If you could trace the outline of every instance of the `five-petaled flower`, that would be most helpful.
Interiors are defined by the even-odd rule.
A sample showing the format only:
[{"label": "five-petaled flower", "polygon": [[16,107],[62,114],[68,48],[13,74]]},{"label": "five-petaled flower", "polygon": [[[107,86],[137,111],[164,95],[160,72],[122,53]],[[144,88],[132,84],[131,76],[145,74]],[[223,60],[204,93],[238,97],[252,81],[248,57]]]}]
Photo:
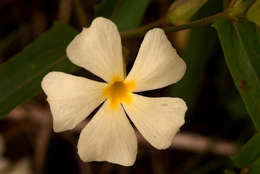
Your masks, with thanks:
[{"label": "five-petaled flower", "polygon": [[47,96],[53,117],[53,123],[54,131],[57,132],[73,129],[77,124],[83,120],[96,108],[101,104],[103,104],[94,116],[81,132],[78,144],[78,151],[79,155],[83,161],[107,161],[127,166],[133,165],[135,161],[137,152],[137,140],[135,132],[126,115],[126,112],[130,119],[148,142],[157,149],[164,149],[170,146],[173,138],[179,129],[184,123],[184,118],[187,107],[184,101],[179,98],[163,97],[155,98],[145,97],[134,93],[164,87],[177,82],[181,79],[186,70],[186,64],[178,55],[167,38],[163,30],[158,28],[150,30],[145,36],[134,64],[129,74],[125,78],[125,72],[123,64],[122,48],[120,35],[117,28],[114,23],[107,19],[99,17],[94,20],[89,28],[84,28],[82,32],[76,36],[68,46],[66,51],[69,58],[73,63],[88,70],[93,73],[102,78],[105,82],[100,82],[59,72],[50,72],[42,79],[42,87]]}]

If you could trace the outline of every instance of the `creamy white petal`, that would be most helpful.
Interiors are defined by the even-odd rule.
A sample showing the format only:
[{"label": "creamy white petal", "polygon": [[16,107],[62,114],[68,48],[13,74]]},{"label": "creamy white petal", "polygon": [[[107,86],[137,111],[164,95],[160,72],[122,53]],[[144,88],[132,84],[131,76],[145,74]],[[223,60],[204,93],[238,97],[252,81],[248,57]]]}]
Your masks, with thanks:
[{"label": "creamy white petal", "polygon": [[115,110],[111,110],[107,100],[97,113],[81,132],[78,144],[78,153],[82,160],[87,162],[92,161],[106,161],[126,166],[131,166],[135,162],[137,150],[137,139],[134,130],[131,125],[124,112],[122,105]]},{"label": "creamy white petal", "polygon": [[141,133],[148,142],[153,146],[158,149],[163,149],[167,148],[171,145],[173,138],[180,128],[184,123],[184,119],[187,108],[186,104],[182,99],[178,98],[162,97],[164,98],[154,98],[146,97],[134,94],[132,94],[133,98],[132,104],[122,104],[125,110],[136,127]]},{"label": "creamy white petal", "polygon": [[134,92],[138,92],[160,88],[167,86],[180,80],[183,76],[186,70],[186,66],[185,62],[181,59],[167,38],[163,30],[158,28],[149,31],[145,36],[132,69],[126,79],[129,80],[133,80],[137,83]]},{"label": "creamy white petal", "polygon": [[116,26],[113,22],[107,19],[99,17],[94,20],[89,28],[83,28],[82,32],[77,35],[68,46],[66,51],[69,58],[73,63],[90,71],[103,79],[108,82],[112,79],[112,77],[116,75],[124,77],[123,65],[122,50],[121,40],[120,35]]},{"label": "creamy white petal", "polygon": [[105,100],[102,95],[102,91],[106,84],[87,79],[88,78],[79,77],[64,73],[60,72],[49,72],[43,79],[41,84],[43,89],[47,96],[47,100],[49,103],[53,117],[53,127],[55,132],[58,132],[67,130],[72,129],[80,122],[84,119],[100,104]]}]

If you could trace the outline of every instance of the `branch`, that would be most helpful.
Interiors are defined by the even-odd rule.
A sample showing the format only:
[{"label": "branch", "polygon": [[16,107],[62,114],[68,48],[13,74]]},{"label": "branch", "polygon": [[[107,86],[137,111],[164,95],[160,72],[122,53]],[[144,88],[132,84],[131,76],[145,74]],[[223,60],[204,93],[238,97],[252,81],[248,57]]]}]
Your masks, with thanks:
[{"label": "branch", "polygon": [[[189,23],[178,25],[165,27],[161,27],[163,28],[165,32],[174,32],[187,29],[194,28],[202,26],[206,26],[211,24],[217,21],[218,19],[223,18],[230,18],[230,17],[227,12],[228,11],[223,11],[225,12],[218,13],[214,15],[196,20]],[[134,37],[138,37],[142,36],[149,30],[156,27],[160,26],[165,20],[161,19],[159,20],[154,22],[150,24],[137,28],[125,31],[120,32],[121,36],[124,38]]]}]

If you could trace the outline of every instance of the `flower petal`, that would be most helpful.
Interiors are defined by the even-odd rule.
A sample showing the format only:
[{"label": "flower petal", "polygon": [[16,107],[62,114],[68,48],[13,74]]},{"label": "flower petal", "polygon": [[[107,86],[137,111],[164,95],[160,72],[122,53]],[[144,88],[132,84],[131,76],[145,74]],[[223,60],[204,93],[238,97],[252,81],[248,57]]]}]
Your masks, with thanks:
[{"label": "flower petal", "polygon": [[64,73],[60,72],[50,72],[43,78],[42,83],[42,87],[47,96],[47,100],[49,103],[53,117],[53,123],[54,131],[57,132],[73,129],[76,125],[84,119],[100,104],[105,100],[102,95],[102,91],[106,84],[104,83],[93,81],[86,78],[79,77]]},{"label": "flower petal", "polygon": [[126,116],[122,107],[121,106],[116,110],[111,110],[107,101],[104,104],[93,118],[82,131],[80,135],[78,146],[78,153],[82,160],[87,162],[92,161],[106,161],[126,166],[131,166],[135,162],[137,150],[137,139],[134,130],[131,125]]},{"label": "flower petal", "polygon": [[138,92],[160,88],[167,86],[180,80],[183,76],[186,70],[186,65],[184,61],[179,57],[176,51],[172,46],[162,29],[156,28],[157,29],[150,30],[145,36],[132,69],[126,79],[127,80],[133,80],[137,83],[134,92]]},{"label": "flower petal", "polygon": [[173,138],[178,131],[180,127],[184,124],[184,118],[187,107],[185,103],[182,99],[178,98],[172,98],[168,97],[160,98],[154,98],[146,97],[134,94],[132,94],[133,98],[132,104],[122,104],[125,110],[134,124],[148,142],[152,145],[158,149],[163,149],[167,148],[171,145]]},{"label": "flower petal", "polygon": [[82,32],[76,36],[68,46],[66,51],[69,58],[73,63],[90,71],[103,79],[108,82],[116,75],[119,76],[124,77],[123,63],[122,52],[122,48],[120,35],[116,26],[113,22],[107,19],[99,17],[94,20],[89,28],[83,28]]}]

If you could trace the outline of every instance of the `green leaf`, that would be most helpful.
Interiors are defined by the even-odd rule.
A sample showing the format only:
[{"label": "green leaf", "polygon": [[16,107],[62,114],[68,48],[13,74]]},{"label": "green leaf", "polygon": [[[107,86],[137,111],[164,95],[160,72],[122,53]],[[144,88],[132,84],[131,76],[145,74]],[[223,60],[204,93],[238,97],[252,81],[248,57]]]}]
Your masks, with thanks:
[{"label": "green leaf", "polygon": [[115,0],[117,1],[109,0],[104,0],[96,9],[96,16],[101,16],[109,18],[116,23],[120,31],[121,30],[125,30],[129,29],[134,28],[140,25],[147,7],[148,7],[150,0]]},{"label": "green leaf", "polygon": [[249,173],[250,174],[260,174],[260,158],[258,158],[252,165],[250,168]]},{"label": "green leaf", "polygon": [[28,99],[38,94],[41,90],[40,84],[43,76],[47,73],[51,71],[61,71],[65,72],[70,73],[78,69],[70,62],[66,56],[65,50],[70,41],[74,38],[77,33],[75,30],[62,23],[56,23],[52,28],[30,44],[21,52],[17,55],[12,58],[6,63],[0,66],[0,118],[6,114],[14,108],[15,106],[24,102]]},{"label": "green leaf", "polygon": [[258,133],[258,134],[251,138],[241,149],[237,154],[231,157],[232,160],[236,166],[242,168],[247,167],[247,165],[253,162],[258,158],[260,157],[260,133]]},{"label": "green leaf", "polygon": [[230,20],[218,20],[213,26],[217,31],[221,44],[224,54],[226,62],[232,77],[239,92],[246,106],[246,108],[256,128],[260,131],[260,63],[259,59],[260,55],[260,42],[258,33],[258,29],[254,23],[238,21],[234,23]]}]

